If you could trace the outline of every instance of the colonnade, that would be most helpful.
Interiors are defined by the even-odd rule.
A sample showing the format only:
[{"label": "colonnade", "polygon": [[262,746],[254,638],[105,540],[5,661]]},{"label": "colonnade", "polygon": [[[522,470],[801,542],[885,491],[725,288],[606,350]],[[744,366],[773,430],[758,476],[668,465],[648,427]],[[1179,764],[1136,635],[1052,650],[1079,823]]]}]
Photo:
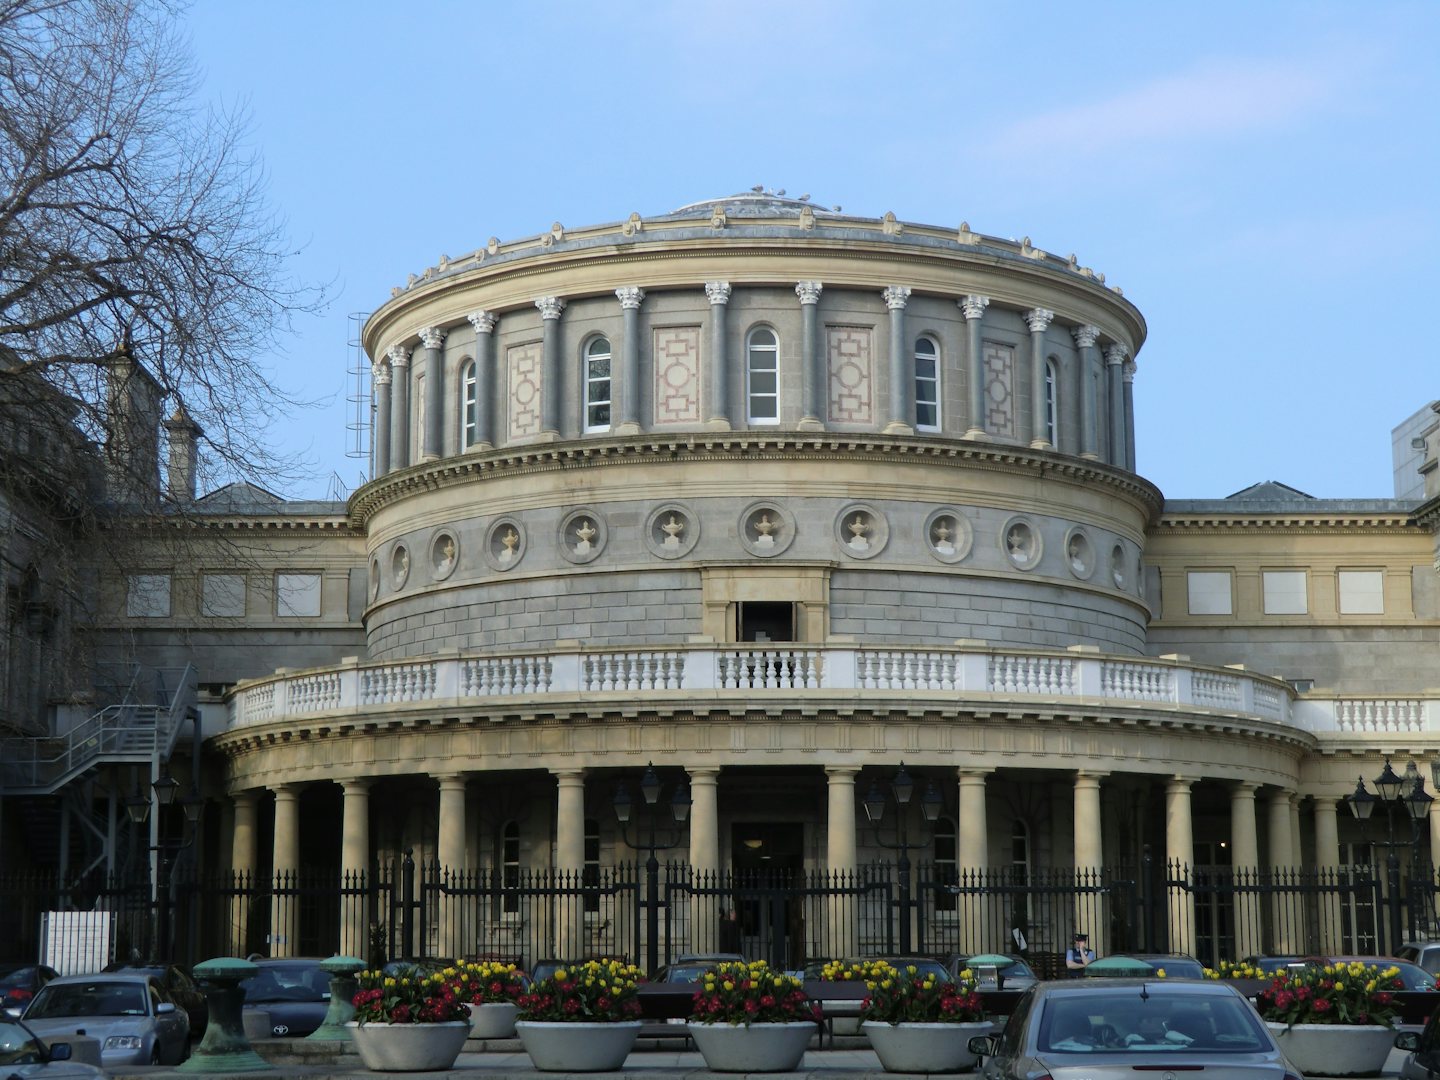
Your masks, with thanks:
[{"label": "colonnade", "polygon": [[[448,331],[440,326],[425,327],[417,331],[418,347],[397,342],[371,365],[374,401],[374,470],[376,477],[445,456],[444,419],[447,412],[465,407],[457,443],[449,452],[497,446],[493,412],[500,400],[495,331],[505,312],[478,309],[466,316],[476,332],[473,379],[452,388],[446,378],[443,347]],[[1057,404],[1061,394],[1079,403],[1080,427],[1079,456],[1135,470],[1133,382],[1136,366],[1124,345],[1113,341],[1100,348],[1101,329],[1088,323],[1070,326],[1077,358],[1069,384],[1052,388]],[[911,287],[895,283],[880,290],[888,313],[889,395],[883,405],[883,432],[896,435],[914,434],[916,413],[913,334],[906,328]],[[828,359],[818,311],[825,284],[810,279],[794,286],[801,313],[799,430],[822,430],[826,427],[829,378]],[[565,382],[560,327],[567,302],[562,296],[541,296],[533,301],[541,317],[539,438],[555,439],[585,426],[565,417]],[[641,363],[640,315],[646,291],[628,285],[614,290],[622,318],[613,431],[622,436],[643,431],[639,394]],[[983,325],[990,297],[972,293],[956,300],[966,322],[963,368],[969,388],[963,438],[989,440]],[[1048,424],[1052,404],[1047,393],[1048,335],[1056,312],[1038,307],[1021,312],[1030,334],[1028,369],[1031,426],[1027,443],[1034,449],[1054,450]],[[707,362],[702,370],[701,413],[707,428],[724,431],[743,426],[744,417],[734,417],[730,363]],[[733,293],[729,281],[704,282],[710,315],[709,356],[730,358],[725,315]],[[412,404],[412,358],[423,377],[424,395]],[[1103,453],[1099,438],[1102,409],[1108,437]],[[411,420],[420,425],[418,440],[412,438]]]}]

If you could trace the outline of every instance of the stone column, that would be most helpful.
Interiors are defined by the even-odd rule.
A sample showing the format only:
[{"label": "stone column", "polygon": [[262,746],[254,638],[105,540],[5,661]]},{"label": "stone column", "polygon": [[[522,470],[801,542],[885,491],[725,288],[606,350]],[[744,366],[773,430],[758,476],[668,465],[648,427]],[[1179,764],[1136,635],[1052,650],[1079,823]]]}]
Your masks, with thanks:
[{"label": "stone column", "polygon": [[256,826],[258,793],[254,791],[240,791],[233,796],[234,819],[231,862],[232,880],[236,893],[231,903],[229,952],[233,955],[245,956],[252,950],[249,935],[251,916],[250,890],[258,884],[256,880],[258,839]]},{"label": "stone column", "polygon": [[692,801],[690,816],[690,865],[693,871],[702,875],[713,875],[720,869],[718,811],[718,784],[719,766],[695,766],[687,769]]},{"label": "stone column", "polygon": [[378,479],[390,471],[391,401],[391,373],[388,364],[383,360],[372,363],[372,379],[374,387],[375,410],[372,419],[373,447],[373,478]]},{"label": "stone column", "polygon": [[369,957],[369,890],[374,884],[370,879],[369,792],[370,782],[365,779],[349,779],[342,782],[342,813],[340,925],[341,931],[340,954],[365,958]]},{"label": "stone column", "polygon": [[[1309,947],[1304,944],[1310,940],[1308,929],[1308,914],[1306,896],[1297,889],[1289,893],[1290,919],[1292,928],[1291,937],[1297,947]],[[1297,791],[1289,794],[1289,811],[1292,859],[1295,870],[1304,870],[1307,866],[1302,845],[1300,814],[1300,797]],[[1292,871],[1292,882],[1296,876]]]},{"label": "stone column", "polygon": [[1123,364],[1127,354],[1126,348],[1118,343],[1107,346],[1104,351],[1109,395],[1109,463],[1123,468],[1127,460],[1125,440],[1125,421],[1123,395]]},{"label": "stone column", "polygon": [[821,370],[823,359],[818,330],[818,302],[824,285],[818,281],[801,281],[794,288],[802,306],[802,417],[798,425],[800,430],[822,430],[825,411],[824,389],[825,383]]},{"label": "stone column", "polygon": [[909,287],[893,285],[884,289],[882,294],[889,312],[890,356],[889,377],[890,383],[889,406],[889,420],[883,430],[885,434],[905,435],[914,434],[913,422],[915,415],[915,377],[912,369],[913,349],[908,341],[905,323],[905,308],[912,291]]},{"label": "stone column", "polygon": [[[1278,789],[1268,796],[1268,825],[1269,861],[1272,881],[1279,882],[1284,880],[1295,866],[1292,838],[1290,792]],[[1272,951],[1278,954],[1294,952],[1297,944],[1293,934],[1293,893],[1271,892],[1273,942]]]},{"label": "stone column", "polygon": [[[1316,866],[1322,882],[1335,885],[1341,869],[1341,860],[1337,814],[1337,798],[1316,796],[1314,800],[1314,815],[1316,854]],[[1319,948],[1326,954],[1343,952],[1343,938],[1342,907],[1338,891],[1321,892],[1318,914]]]},{"label": "stone column", "polygon": [[[466,820],[466,777],[460,774],[445,774],[437,777],[439,785],[437,854],[441,884],[464,884],[467,850]],[[445,959],[454,959],[468,952],[469,934],[466,899],[462,896],[452,896],[442,891],[437,900],[440,956]]]},{"label": "stone column", "polygon": [[728,378],[730,358],[728,354],[726,314],[732,288],[728,282],[714,281],[705,283],[705,291],[710,304],[710,354],[708,358],[709,368],[710,399],[708,407],[707,427],[714,430],[730,430],[730,391]]},{"label": "stone column", "polygon": [[[854,884],[857,867],[857,847],[855,786],[859,765],[826,766],[828,804],[826,841],[827,865],[835,885],[843,887]],[[854,896],[834,896],[827,905],[825,935],[821,948],[822,955],[837,957],[857,955],[859,939]]]},{"label": "stone column", "polygon": [[1234,901],[1235,937],[1235,960],[1257,955],[1262,951],[1264,936],[1260,919],[1259,892],[1249,890],[1258,885],[1259,863],[1255,798],[1258,785],[1241,782],[1231,788],[1231,859],[1234,882],[1238,889]]},{"label": "stone column", "polygon": [[1095,348],[1100,332],[1099,328],[1093,325],[1076,326],[1071,331],[1080,354],[1077,368],[1080,380],[1081,426],[1081,458],[1098,459],[1098,409],[1095,374],[1098,361]]},{"label": "stone column", "polygon": [[982,321],[985,309],[990,301],[988,297],[971,294],[958,302],[967,322],[967,367],[969,382],[969,407],[968,428],[964,434],[964,438],[986,439],[985,427],[986,415],[985,403],[986,397],[984,362],[982,347]]},{"label": "stone column", "polygon": [[1047,435],[1046,376],[1045,334],[1054,316],[1053,310],[1035,308],[1025,312],[1024,317],[1030,332],[1031,340],[1032,437],[1030,444],[1031,448],[1047,450],[1055,448]]},{"label": "stone column", "polygon": [[1132,473],[1136,471],[1136,451],[1133,383],[1137,368],[1136,362],[1132,359],[1127,359],[1123,365],[1123,385],[1126,450],[1126,469]]},{"label": "stone column", "polygon": [[[554,771],[557,782],[556,828],[554,865],[557,876],[556,884],[563,888],[580,883],[584,864],[584,771],[579,769]],[[583,904],[577,895],[558,897],[557,905],[555,957],[576,957],[586,955]]]},{"label": "stone column", "polygon": [[1075,906],[1075,930],[1087,933],[1097,949],[1109,951],[1108,928],[1108,913],[1103,894],[1099,889],[1104,862],[1100,788],[1102,778],[1109,773],[1092,771],[1078,771],[1074,779],[1073,816],[1074,861],[1078,891]]},{"label": "stone column", "polygon": [[299,785],[283,784],[275,788],[273,848],[273,868],[276,879],[276,889],[272,899],[271,932],[269,955],[273,957],[289,957],[297,954],[299,918],[298,876],[299,868],[299,818],[298,811]]},{"label": "stone column", "polygon": [[[1167,781],[1166,798],[1166,859],[1178,876],[1193,880],[1194,847],[1191,807],[1191,780],[1177,775]],[[1195,954],[1195,913],[1193,893],[1176,887],[1169,895],[1169,951]]]},{"label": "stone column", "polygon": [[444,386],[444,365],[443,344],[448,332],[443,329],[431,327],[420,330],[419,335],[426,351],[425,384],[425,416],[422,434],[421,461],[438,460],[443,454]]},{"label": "stone column", "polygon": [[643,289],[631,286],[617,289],[615,293],[622,305],[623,333],[619,387],[619,423],[615,430],[620,435],[639,434],[640,333],[639,312],[645,294]]},{"label": "stone column", "polygon": [[391,424],[389,446],[389,459],[392,470],[405,469],[410,463],[409,453],[410,411],[409,395],[410,383],[409,367],[410,353],[405,346],[396,345],[389,350],[392,381],[390,404]]},{"label": "stone column", "polygon": [[[496,313],[478,309],[467,316],[476,333],[476,340],[474,361],[475,369],[475,442],[471,449],[489,449],[494,445],[493,424],[493,404],[496,382],[494,329],[497,321]],[[463,431],[461,441],[463,447]]]},{"label": "stone column", "polygon": [[961,768],[958,772],[959,782],[957,836],[958,879],[962,890],[968,886],[974,891],[962,892],[957,907],[961,923],[959,929],[959,949],[971,954],[993,949],[993,942],[1002,938],[1003,927],[990,927],[990,906],[977,887],[989,884],[988,824],[986,810],[986,779],[989,769]]},{"label": "stone column", "polygon": [[562,429],[563,378],[560,351],[559,321],[566,302],[559,297],[548,296],[535,299],[535,304],[542,316],[541,422],[542,437],[558,438]]}]

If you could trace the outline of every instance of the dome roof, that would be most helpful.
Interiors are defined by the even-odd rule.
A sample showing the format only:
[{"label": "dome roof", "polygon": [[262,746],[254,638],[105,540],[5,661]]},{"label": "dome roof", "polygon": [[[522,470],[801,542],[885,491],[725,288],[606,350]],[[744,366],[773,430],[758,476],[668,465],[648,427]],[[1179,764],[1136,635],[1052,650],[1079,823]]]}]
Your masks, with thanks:
[{"label": "dome roof", "polygon": [[710,216],[716,208],[722,209],[727,216],[752,217],[798,216],[807,205],[818,216],[837,216],[840,207],[829,208],[811,203],[809,193],[796,197],[787,197],[784,189],[772,190],[758,186],[748,191],[725,197],[698,201],[681,207],[669,213],[667,217],[697,218]]}]

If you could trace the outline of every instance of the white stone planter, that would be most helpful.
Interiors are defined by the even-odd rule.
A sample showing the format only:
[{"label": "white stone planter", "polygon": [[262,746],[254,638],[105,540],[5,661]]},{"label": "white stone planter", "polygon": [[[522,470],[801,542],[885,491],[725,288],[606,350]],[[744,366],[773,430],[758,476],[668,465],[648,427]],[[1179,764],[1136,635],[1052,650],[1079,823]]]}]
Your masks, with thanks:
[{"label": "white stone planter", "polygon": [[968,1050],[968,1042],[973,1036],[989,1034],[993,1025],[984,1021],[961,1023],[903,1023],[895,1025],[867,1020],[862,1027],[886,1072],[921,1073],[946,1073],[963,1071],[975,1068],[978,1058]]},{"label": "white stone planter", "polygon": [[709,1069],[718,1072],[782,1072],[796,1069],[818,1028],[814,1021],[755,1023],[748,1026],[723,1023],[708,1024],[691,1021],[686,1025]]},{"label": "white stone planter", "polygon": [[469,1035],[470,1025],[466,1021],[408,1024],[366,1023],[351,1021],[345,1025],[350,1032],[361,1060],[368,1070],[384,1072],[437,1071],[448,1069],[453,1066]]},{"label": "white stone planter", "polygon": [[1377,1076],[1382,1070],[1394,1040],[1394,1030],[1383,1026],[1372,1026],[1313,1024],[1299,1024],[1289,1027],[1280,1023],[1266,1022],[1282,1051],[1294,1066],[1307,1077],[1356,1077]]},{"label": "white stone planter", "polygon": [[522,1020],[515,1023],[515,1030],[536,1069],[549,1072],[594,1072],[619,1070],[632,1049],[641,1029],[641,1021],[628,1021],[608,1023],[584,1022],[546,1022]]},{"label": "white stone planter", "polygon": [[467,1005],[471,1018],[471,1038],[492,1039],[509,1038],[514,1036],[519,1007],[514,1002],[496,1002]]}]

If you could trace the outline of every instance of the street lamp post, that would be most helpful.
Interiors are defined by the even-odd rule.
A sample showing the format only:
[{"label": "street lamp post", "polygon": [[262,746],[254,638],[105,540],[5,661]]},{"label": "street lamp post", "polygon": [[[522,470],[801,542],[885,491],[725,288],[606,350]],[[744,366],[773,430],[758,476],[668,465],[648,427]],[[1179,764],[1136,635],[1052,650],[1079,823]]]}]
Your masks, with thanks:
[{"label": "street lamp post", "polygon": [[[908,839],[909,806],[914,794],[914,783],[902,761],[890,784],[890,792],[897,806],[895,836],[889,840],[880,832],[887,801],[876,782],[872,782],[862,804],[867,818],[874,831],[875,842],[881,847],[898,852],[900,924],[900,951],[907,952],[912,948],[911,925],[911,892],[909,851],[923,849],[929,843],[924,840],[911,844]],[[929,825],[938,820],[944,799],[931,782],[920,800],[925,823]]]},{"label": "street lamp post", "polygon": [[[154,956],[142,958],[174,960],[170,926],[171,859],[178,858],[180,852],[190,847],[195,841],[204,803],[192,787],[190,793],[180,799],[185,821],[180,838],[166,838],[163,834],[163,820],[157,820],[157,842],[146,846],[147,851],[155,854],[155,865],[152,877],[156,904],[155,909]],[[164,772],[151,784],[155,804],[162,810],[174,804],[180,785],[168,772]],[[126,816],[137,828],[145,824],[150,815],[151,801],[137,791],[125,801]]]},{"label": "street lamp post", "polygon": [[[1378,794],[1372,794],[1366,789],[1363,777],[1358,779],[1355,791],[1347,800],[1353,814],[1360,823],[1365,841],[1384,845],[1387,850],[1387,886],[1392,955],[1397,954],[1405,939],[1401,924],[1399,859],[1396,848],[1408,846],[1411,850],[1412,866],[1412,881],[1417,877],[1415,869],[1419,861],[1419,843],[1421,830],[1434,799],[1424,789],[1423,780],[1414,762],[1410,761],[1403,776],[1395,773],[1387,756],[1382,774],[1373,781]],[[1370,841],[1368,825],[1378,802],[1385,809],[1386,839]],[[1409,823],[1409,838],[1397,837],[1396,817]],[[1440,789],[1440,762],[1432,764],[1432,778]]]},{"label": "street lamp post", "polygon": [[692,802],[688,782],[683,780],[676,787],[669,803],[675,825],[665,828],[665,839],[661,840],[659,798],[662,785],[650,762],[639,784],[648,821],[648,838],[643,841],[632,841],[629,829],[634,805],[623,781],[617,786],[613,800],[614,809],[621,828],[621,840],[633,850],[649,852],[646,863],[647,950],[647,969],[651,975],[658,969],[659,909],[658,851],[679,847],[683,840],[682,826],[687,822]]}]

